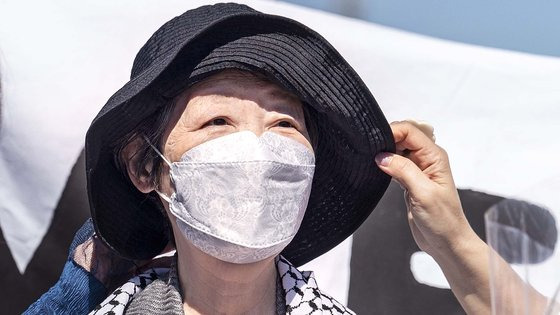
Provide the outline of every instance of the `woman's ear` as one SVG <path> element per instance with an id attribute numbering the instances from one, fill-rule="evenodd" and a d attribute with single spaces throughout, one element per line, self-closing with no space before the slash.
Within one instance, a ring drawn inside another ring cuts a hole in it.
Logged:
<path id="1" fill-rule="evenodd" d="M 131 181 L 140 192 L 147 194 L 154 190 L 155 188 L 151 174 L 153 167 L 153 162 L 151 161 L 142 167 L 140 163 L 142 158 L 140 154 L 138 154 L 143 143 L 140 137 L 137 137 L 126 145 L 124 149 L 121 152 L 121 159 L 125 162 L 127 173 Z"/>

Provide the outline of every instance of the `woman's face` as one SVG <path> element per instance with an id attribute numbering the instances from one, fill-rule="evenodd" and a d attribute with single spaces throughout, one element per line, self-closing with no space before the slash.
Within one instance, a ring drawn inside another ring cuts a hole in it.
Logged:
<path id="1" fill-rule="evenodd" d="M 274 132 L 293 139 L 303 144 L 312 150 L 309 136 L 306 128 L 302 104 L 296 96 L 284 90 L 275 84 L 264 81 L 247 73 L 241 73 L 237 71 L 224 71 L 212 76 L 184 92 L 179 98 L 169 127 L 163 153 L 170 162 L 178 161 L 185 152 L 194 147 L 207 141 L 239 131 L 252 131 L 258 136 L 267 131 Z M 163 172 L 159 189 L 168 196 L 172 194 L 168 172 Z"/>

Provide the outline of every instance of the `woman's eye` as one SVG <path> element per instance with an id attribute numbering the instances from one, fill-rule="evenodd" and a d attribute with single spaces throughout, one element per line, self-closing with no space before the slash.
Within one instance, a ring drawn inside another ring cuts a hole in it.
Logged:
<path id="1" fill-rule="evenodd" d="M 291 123 L 287 121 L 280 121 L 278 124 L 279 127 L 286 128 L 294 128 L 294 125 Z"/>
<path id="2" fill-rule="evenodd" d="M 223 118 L 215 118 L 206 123 L 205 126 L 220 126 L 227 125 L 227 121 Z"/>

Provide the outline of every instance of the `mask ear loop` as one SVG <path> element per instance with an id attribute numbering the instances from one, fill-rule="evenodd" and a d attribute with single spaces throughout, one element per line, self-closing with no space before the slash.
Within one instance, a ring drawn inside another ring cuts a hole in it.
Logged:
<path id="1" fill-rule="evenodd" d="M 155 147 L 148 138 L 147 136 L 143 135 L 144 139 L 158 155 L 160 157 L 167 163 L 170 168 L 172 167 L 172 163 Z"/>
<path id="2" fill-rule="evenodd" d="M 158 155 L 170 168 L 171 170 L 172 164 L 156 147 L 155 147 L 148 138 L 147 136 L 143 135 L 144 139 L 150 146 Z M 155 189 L 156 193 L 163 199 L 169 203 L 171 203 L 171 198 L 167 196 L 161 192 L 159 190 Z"/>

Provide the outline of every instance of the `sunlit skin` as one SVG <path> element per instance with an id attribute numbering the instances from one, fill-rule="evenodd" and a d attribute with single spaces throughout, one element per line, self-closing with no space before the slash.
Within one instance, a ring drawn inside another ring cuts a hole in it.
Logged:
<path id="1" fill-rule="evenodd" d="M 269 83 L 236 71 L 226 71 L 215 75 L 188 89 L 178 97 L 171 121 L 164 136 L 165 142 L 163 153 L 170 162 L 179 161 L 182 155 L 190 149 L 209 140 L 240 131 L 252 131 L 258 136 L 267 131 L 274 132 L 293 139 L 313 150 L 306 127 L 301 101 L 295 96 L 275 84 Z M 221 261 L 200 251 L 184 238 L 179 230 L 166 202 L 162 201 L 167 211 L 175 238 L 175 244 L 178 254 L 178 272 L 183 295 L 183 305 L 186 314 L 216 314 L 220 313 L 271 314 L 275 313 L 277 273 L 273 257 L 250 264 L 235 264 Z M 173 192 L 167 169 L 160 179 L 159 187 L 154 187 L 146 175 L 135 176 L 134 172 L 129 172 L 132 182 L 140 191 L 147 193 L 157 189 L 169 197 Z M 135 141 L 125 149 L 124 154 L 131 156 L 139 142 Z M 134 163 L 134 159 L 130 159 L 128 163 Z"/>

